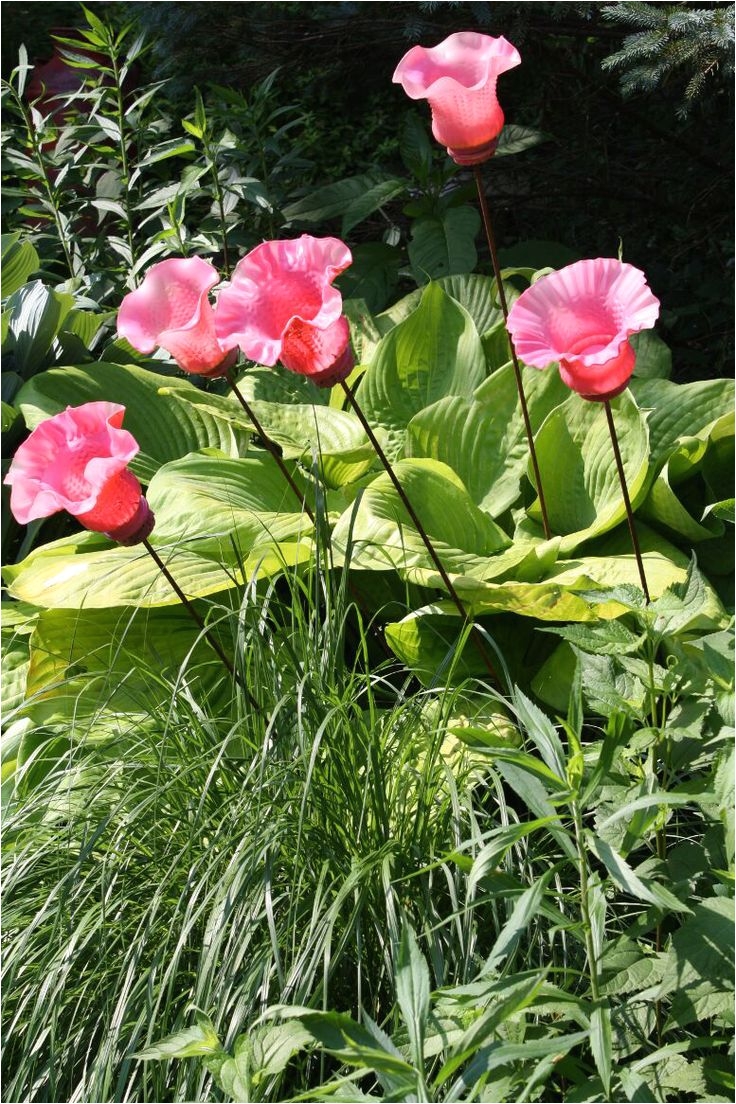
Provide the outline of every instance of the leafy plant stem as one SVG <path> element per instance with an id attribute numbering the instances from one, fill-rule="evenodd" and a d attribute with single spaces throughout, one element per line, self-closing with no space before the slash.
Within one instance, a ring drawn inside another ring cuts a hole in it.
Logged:
<path id="1" fill-rule="evenodd" d="M 32 117 L 21 96 L 16 91 L 11 85 L 11 94 L 22 117 L 33 154 L 53 216 L 58 238 L 64 254 L 65 261 L 71 278 L 77 274 L 74 261 L 64 223 L 62 219 L 56 192 L 49 175 L 41 146 Z"/>
<path id="2" fill-rule="evenodd" d="M 138 282 L 135 272 L 135 250 L 130 189 L 130 167 L 124 132 L 125 118 L 125 112 L 121 77 L 114 34 L 112 30 L 108 29 L 109 38 L 107 43 L 113 75 L 114 89 L 115 120 L 119 136 L 120 163 L 122 171 L 122 197 L 126 220 L 126 234 L 130 256 L 130 263 L 134 284 Z"/>
<path id="3" fill-rule="evenodd" d="M 581 811 L 579 802 L 576 798 L 571 804 L 580 877 L 580 890 L 581 912 L 592 1000 L 597 1002 L 600 996 L 598 982 L 598 969 L 594 943 L 589 898 L 588 865 L 584 841 L 584 834 Z"/>
<path id="4" fill-rule="evenodd" d="M 520 365 L 513 343 L 509 335 L 509 342 L 517 389 L 530 453 L 544 530 L 546 539 L 550 539 L 552 535 L 548 519 L 546 503 L 533 437 L 533 433 L 524 390 Z M 483 185 L 480 166 L 476 166 L 474 172 L 482 220 L 488 244 L 501 307 L 505 324 L 508 322 L 508 309 L 488 203 Z"/>
<path id="5" fill-rule="evenodd" d="M 300 503 L 310 521 L 315 525 L 315 516 L 293 479 L 284 462 L 277 444 L 269 437 L 252 408 L 243 395 L 231 374 L 228 372 L 227 379 L 229 384 L 238 401 L 251 422 L 264 446 L 272 455 L 284 477 Z"/>
<path id="6" fill-rule="evenodd" d="M 220 180 L 216 158 L 213 154 L 208 134 L 205 132 L 202 137 L 204 150 L 213 183 L 213 188 L 218 209 L 222 238 L 222 247 L 223 267 L 226 278 L 231 277 L 231 267 L 229 258 L 227 238 L 227 224 L 224 206 L 224 195 Z"/>
<path id="7" fill-rule="evenodd" d="M 347 382 L 343 380 L 341 385 L 372 446 L 377 454 L 426 548 L 457 610 L 465 623 L 470 623 L 470 616 L 452 583 L 429 537 L 419 519 L 407 495 Z M 493 681 L 500 687 L 500 680 L 476 626 L 471 623 L 473 640 Z"/>
<path id="8" fill-rule="evenodd" d="M 225 654 L 216 638 L 209 632 L 204 621 L 196 609 L 181 589 L 164 562 L 147 539 L 141 542 L 180 600 L 203 633 L 211 646 L 233 678 L 238 682 L 250 703 L 257 712 L 262 712 L 260 706 L 230 660 Z"/>
<path id="9" fill-rule="evenodd" d="M 619 479 L 626 511 L 628 525 L 642 587 L 647 603 L 651 601 L 650 595 L 645 574 L 644 566 L 637 534 L 635 528 L 632 509 L 627 486 L 625 474 L 612 412 L 609 399 L 603 402 L 605 410 Z"/>

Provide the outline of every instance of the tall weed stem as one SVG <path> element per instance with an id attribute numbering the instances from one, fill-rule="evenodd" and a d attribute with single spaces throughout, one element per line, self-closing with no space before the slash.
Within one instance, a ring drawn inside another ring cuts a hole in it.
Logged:
<path id="1" fill-rule="evenodd" d="M 125 135 L 125 109 L 121 73 L 118 61 L 116 38 L 112 29 L 106 26 L 108 38 L 106 45 L 109 55 L 113 77 L 114 93 L 114 113 L 115 123 L 118 131 L 123 207 L 125 214 L 126 234 L 130 260 L 130 269 L 133 274 L 133 283 L 137 286 L 138 280 L 135 270 L 135 245 L 133 229 L 133 219 L 130 188 L 130 165 Z"/>
<path id="2" fill-rule="evenodd" d="M 62 215 L 57 192 L 49 173 L 41 142 L 32 115 L 22 97 L 12 85 L 8 85 L 14 102 L 22 118 L 33 156 L 53 219 L 58 239 L 62 249 L 69 274 L 73 279 L 78 273 L 78 267 L 74 259 L 71 246 L 71 237 L 67 231 L 67 222 Z"/>
<path id="3" fill-rule="evenodd" d="M 592 924 L 589 895 L 590 891 L 588 865 L 584 839 L 584 832 L 579 801 L 575 798 L 571 804 L 580 878 L 580 891 L 581 913 L 591 993 L 593 1001 L 598 1002 L 600 995 L 598 981 L 598 966 Z"/>
<path id="4" fill-rule="evenodd" d="M 525 395 L 520 365 L 512 340 L 509 334 L 509 342 L 518 395 L 523 418 L 539 501 L 545 537 L 549 540 L 552 535 L 549 523 L 546 504 L 534 441 L 532 428 Z M 491 257 L 494 275 L 496 281 L 499 301 L 504 319 L 504 324 L 508 324 L 508 309 L 489 208 L 483 186 L 480 166 L 476 166 L 474 172 L 482 220 Z"/>

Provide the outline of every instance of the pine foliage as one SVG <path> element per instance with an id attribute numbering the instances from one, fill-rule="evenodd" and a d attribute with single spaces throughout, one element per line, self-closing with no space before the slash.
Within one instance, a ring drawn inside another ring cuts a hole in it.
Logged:
<path id="1" fill-rule="evenodd" d="M 620 71 L 620 87 L 625 96 L 640 92 L 649 92 L 664 85 L 680 85 L 683 99 L 678 111 L 681 116 L 687 114 L 693 102 L 719 76 L 721 80 L 733 76 L 734 22 L 734 3 L 697 8 L 681 3 L 667 4 L 640 2 L 621 2 L 603 7 L 604 18 L 611 23 L 626 24 L 637 29 L 626 37 L 620 49 L 606 58 L 603 63 L 605 69 Z"/>

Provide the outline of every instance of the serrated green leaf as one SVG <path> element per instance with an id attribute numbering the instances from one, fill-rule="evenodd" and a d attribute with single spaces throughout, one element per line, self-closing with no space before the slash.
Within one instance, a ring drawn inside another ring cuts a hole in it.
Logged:
<path id="1" fill-rule="evenodd" d="M 202 1019 L 195 1025 L 169 1035 L 157 1043 L 151 1045 L 136 1053 L 135 1057 L 142 1060 L 165 1060 L 173 1057 L 182 1058 L 214 1054 L 222 1050 L 221 1046 L 212 1025 Z"/>
<path id="2" fill-rule="evenodd" d="M 606 1001 L 598 1001 L 591 1010 L 590 1019 L 590 1043 L 597 1071 L 604 1087 L 605 1094 L 610 1097 L 610 1091 L 612 1068 L 612 1031 L 610 1007 Z"/>
<path id="3" fill-rule="evenodd" d="M 419 948 L 415 934 L 408 922 L 404 920 L 396 964 L 395 977 L 396 996 L 409 1036 L 412 1061 L 417 1068 L 421 1067 L 423 1060 L 423 1044 L 430 1007 L 430 982 L 429 971 L 426 961 Z"/>
<path id="4" fill-rule="evenodd" d="M 693 912 L 690 908 L 666 888 L 650 879 L 645 880 L 639 877 L 618 852 L 605 841 L 599 838 L 591 832 L 586 832 L 587 845 L 605 866 L 614 882 L 636 899 L 646 902 L 666 911 L 681 912 Z"/>

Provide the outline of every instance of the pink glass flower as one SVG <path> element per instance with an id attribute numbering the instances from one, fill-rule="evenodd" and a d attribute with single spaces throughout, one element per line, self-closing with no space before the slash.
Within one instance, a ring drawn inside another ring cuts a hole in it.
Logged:
<path id="1" fill-rule="evenodd" d="M 504 115 L 496 96 L 497 79 L 500 74 L 520 64 L 521 58 L 515 47 L 502 37 L 495 38 L 475 32 L 459 32 L 451 35 L 432 49 L 415 45 L 402 59 L 393 74 L 393 82 L 401 84 L 410 99 L 428 99 L 432 113 L 432 131 L 435 138 L 446 147 L 450 156 L 460 165 L 476 165 L 486 160 L 494 153 L 504 122 Z"/>
<path id="2" fill-rule="evenodd" d="M 237 358 L 236 343 L 221 342 L 216 335 L 214 311 L 208 297 L 211 290 L 219 281 L 218 271 L 201 257 L 171 258 L 155 264 L 148 270 L 141 286 L 124 297 L 118 313 L 118 333 L 141 353 L 152 353 L 157 346 L 166 349 L 185 372 L 208 377 L 224 376 Z"/>
<path id="3" fill-rule="evenodd" d="M 351 253 L 345 244 L 334 238 L 316 238 L 305 234 L 297 239 L 266 242 L 258 246 L 237 264 L 229 284 L 220 293 L 215 314 L 216 331 L 220 341 L 239 345 L 249 359 L 272 367 L 279 359 L 286 368 L 310 378 L 319 386 L 330 386 L 344 379 L 354 367 L 347 320 L 342 316 L 342 299 L 339 291 L 332 286 L 334 279 L 353 262 Z"/>
<path id="4" fill-rule="evenodd" d="M 607 257 L 578 261 L 542 278 L 521 294 L 509 311 L 508 326 L 517 355 L 528 365 L 542 369 L 557 360 L 563 382 L 586 399 L 604 401 L 613 398 L 625 389 L 634 369 L 635 352 L 628 338 L 655 325 L 659 311 L 659 302 L 649 289 L 644 273 L 631 265 Z"/>
<path id="5" fill-rule="evenodd" d="M 17 521 L 23 524 L 66 510 L 88 529 L 102 533 L 120 544 L 131 545 L 144 540 L 154 528 L 154 517 L 142 493 L 138 480 L 126 467 L 140 449 L 132 434 L 121 428 L 125 407 L 114 403 L 100 401 L 72 407 L 40 423 L 18 448 L 4 481 L 11 486 L 10 508 Z"/>

